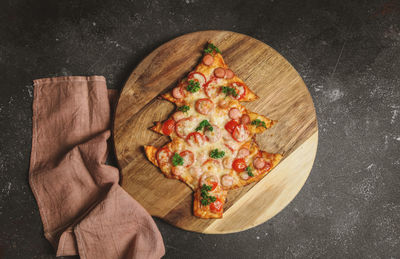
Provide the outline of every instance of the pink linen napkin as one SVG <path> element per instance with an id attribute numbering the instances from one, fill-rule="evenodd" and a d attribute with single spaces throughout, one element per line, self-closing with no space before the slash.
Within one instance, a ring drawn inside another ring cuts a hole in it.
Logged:
<path id="1" fill-rule="evenodd" d="M 118 169 L 104 164 L 108 153 L 107 140 L 110 136 L 110 115 L 111 111 L 105 78 L 101 76 L 81 77 L 76 76 L 39 79 L 34 81 L 33 124 L 32 147 L 29 176 L 30 184 L 38 205 L 44 228 L 44 234 L 57 251 L 57 256 L 78 255 L 82 258 L 159 258 L 165 253 L 162 237 L 153 220 L 143 207 L 131 197 L 118 185 L 119 177 Z"/>

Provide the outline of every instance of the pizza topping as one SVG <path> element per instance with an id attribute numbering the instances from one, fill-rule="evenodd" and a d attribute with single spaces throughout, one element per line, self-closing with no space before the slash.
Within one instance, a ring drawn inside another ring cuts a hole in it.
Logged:
<path id="1" fill-rule="evenodd" d="M 213 125 L 211 126 L 214 129 L 211 131 L 206 129 L 204 132 L 204 134 L 208 140 L 209 142 L 214 143 L 218 141 L 221 137 L 221 132 L 219 128 L 217 126 Z"/>
<path id="2" fill-rule="evenodd" d="M 231 175 L 227 174 L 226 174 L 222 176 L 221 180 L 221 184 L 226 187 L 228 187 L 232 186 L 234 179 Z"/>
<path id="3" fill-rule="evenodd" d="M 249 156 L 250 152 L 249 149 L 245 148 L 242 148 L 238 151 L 237 158 L 244 158 L 248 156 Z"/>
<path id="4" fill-rule="evenodd" d="M 208 120 L 204 120 L 202 121 L 201 121 L 199 125 L 195 130 L 198 131 L 202 130 L 203 128 L 208 131 L 213 131 L 213 127 L 212 126 L 209 122 Z"/>
<path id="5" fill-rule="evenodd" d="M 214 75 L 218 78 L 224 78 L 225 76 L 225 69 L 221 67 L 219 67 L 214 70 Z"/>
<path id="6" fill-rule="evenodd" d="M 240 175 L 241 179 L 245 180 L 249 179 L 249 176 L 247 172 L 244 172 L 240 173 Z"/>
<path id="7" fill-rule="evenodd" d="M 207 185 L 211 186 L 211 191 L 214 191 L 218 185 L 219 183 L 219 179 L 215 174 L 211 174 L 207 173 L 209 174 L 203 174 L 200 184 L 203 185 Z"/>
<path id="8" fill-rule="evenodd" d="M 159 165 L 163 165 L 164 164 L 169 163 L 170 159 L 172 155 L 172 153 L 168 147 L 165 146 L 161 148 L 157 151 L 156 157 Z"/>
<path id="9" fill-rule="evenodd" d="M 208 43 L 207 47 L 204 51 L 204 52 L 209 54 L 213 54 L 214 50 L 216 53 L 220 53 L 221 55 L 221 52 L 214 44 L 210 43 Z"/>
<path id="10" fill-rule="evenodd" d="M 201 187 L 201 195 L 202 199 L 200 201 L 203 206 L 206 206 L 216 201 L 216 197 L 214 196 L 209 195 L 209 191 L 213 190 L 212 189 L 212 186 L 204 184 Z"/>
<path id="11" fill-rule="evenodd" d="M 172 116 L 173 120 L 175 121 L 179 121 L 184 118 L 185 118 L 185 116 L 183 112 L 182 111 L 179 111 L 175 112 Z"/>
<path id="12" fill-rule="evenodd" d="M 261 119 L 256 119 L 252 121 L 251 124 L 256 126 L 257 127 L 262 127 L 267 128 L 265 122 L 260 120 Z"/>
<path id="13" fill-rule="evenodd" d="M 269 170 L 272 166 L 271 162 L 270 161 L 266 161 L 266 160 L 260 157 L 258 157 L 254 159 L 253 164 L 255 168 L 261 170 L 259 169 L 264 169 Z"/>
<path id="14" fill-rule="evenodd" d="M 172 167 L 172 174 L 176 176 L 180 176 L 183 172 L 184 174 L 185 169 L 183 167 L 179 166 L 176 166 Z"/>
<path id="15" fill-rule="evenodd" d="M 226 69 L 225 72 L 226 72 L 225 77 L 227 79 L 232 79 L 234 76 L 234 74 L 232 70 L 228 69 Z"/>
<path id="16" fill-rule="evenodd" d="M 201 114 L 206 115 L 210 113 L 213 109 L 214 108 L 214 104 L 210 99 L 204 98 L 202 99 L 197 100 L 195 106 L 197 111 Z"/>
<path id="17" fill-rule="evenodd" d="M 205 93 L 208 97 L 213 98 L 217 97 L 220 92 L 220 88 L 216 85 L 218 83 L 218 79 L 212 76 L 206 84 L 204 84 L 204 89 Z"/>
<path id="18" fill-rule="evenodd" d="M 193 132 L 189 134 L 186 139 L 187 143 L 191 146 L 202 146 L 204 143 L 204 137 L 201 133 L 197 132 Z"/>
<path id="19" fill-rule="evenodd" d="M 204 65 L 209 66 L 213 64 L 214 60 L 213 56 L 209 54 L 206 54 L 203 58 L 202 60 Z"/>
<path id="20" fill-rule="evenodd" d="M 162 126 L 162 130 L 163 134 L 168 135 L 169 135 L 174 131 L 175 125 L 175 121 L 172 119 L 168 119 L 170 120 L 165 121 Z"/>
<path id="21" fill-rule="evenodd" d="M 239 100 L 243 98 L 246 93 L 246 89 L 244 84 L 239 82 L 235 82 L 230 85 L 235 89 L 236 94 L 235 99 L 238 99 Z"/>
<path id="22" fill-rule="evenodd" d="M 255 176 L 254 175 L 252 171 L 252 168 L 249 166 L 247 166 L 246 169 L 247 174 L 251 177 Z"/>
<path id="23" fill-rule="evenodd" d="M 253 162 L 255 168 L 257 169 L 261 169 L 265 167 L 266 163 L 266 162 L 263 158 L 257 157 L 259 158 L 255 158 Z"/>
<path id="24" fill-rule="evenodd" d="M 193 72 L 189 74 L 188 77 L 189 85 L 191 80 L 192 81 L 198 82 L 200 87 L 202 86 L 206 83 L 206 79 L 205 75 L 199 72 Z"/>
<path id="25" fill-rule="evenodd" d="M 239 120 L 241 116 L 241 113 L 239 109 L 237 108 L 231 108 L 228 114 L 230 118 L 235 120 Z"/>
<path id="26" fill-rule="evenodd" d="M 237 121 L 233 120 L 229 121 L 225 126 L 225 129 L 230 133 L 232 134 L 233 133 L 235 129 L 239 124 Z"/>
<path id="27" fill-rule="evenodd" d="M 175 87 L 172 91 L 172 96 L 177 99 L 180 99 L 184 97 L 184 94 L 181 87 Z"/>
<path id="28" fill-rule="evenodd" d="M 233 137 L 236 141 L 241 142 L 242 142 L 248 139 L 250 134 L 246 126 L 242 124 L 241 124 L 236 127 L 235 128 L 233 133 L 232 134 Z"/>
<path id="29" fill-rule="evenodd" d="M 230 157 L 225 157 L 222 161 L 224 168 L 228 169 L 232 169 L 232 165 L 233 159 Z"/>
<path id="30" fill-rule="evenodd" d="M 192 130 L 193 124 L 196 123 L 197 120 L 196 119 L 192 117 L 188 117 L 180 120 L 175 124 L 175 131 L 178 136 L 182 138 L 186 138 L 186 137 Z"/>
<path id="31" fill-rule="evenodd" d="M 189 82 L 187 88 L 186 87 L 187 91 L 188 91 L 192 93 L 194 93 L 200 90 L 200 83 L 197 81 L 193 80 L 189 80 Z"/>
<path id="32" fill-rule="evenodd" d="M 221 99 L 218 104 L 219 107 L 223 109 L 225 109 L 229 107 L 229 102 L 227 100 L 223 99 Z"/>
<path id="33" fill-rule="evenodd" d="M 247 166 L 245 160 L 241 158 L 239 158 L 234 160 L 232 166 L 235 171 L 239 172 L 243 172 Z"/>
<path id="34" fill-rule="evenodd" d="M 218 151 L 218 149 L 213 149 L 215 150 L 211 150 L 210 155 L 211 158 L 215 158 L 216 159 L 221 158 L 225 156 L 225 152 L 223 151 Z"/>
<path id="35" fill-rule="evenodd" d="M 229 96 L 230 95 L 234 97 L 235 98 L 239 97 L 238 96 L 238 94 L 235 88 L 226 86 L 222 86 L 221 88 L 223 93 L 225 93 L 226 96 Z"/>
<path id="36" fill-rule="evenodd" d="M 183 158 L 183 162 L 182 166 L 186 167 L 190 167 L 194 162 L 195 161 L 195 157 L 193 153 L 194 152 L 188 151 L 190 150 L 186 150 L 181 152 L 180 153 L 179 155 Z"/>
<path id="37" fill-rule="evenodd" d="M 210 204 L 210 210 L 215 213 L 222 211 L 223 205 L 223 203 L 221 199 L 217 198 L 218 199 L 214 202 Z"/>
<path id="38" fill-rule="evenodd" d="M 183 159 L 178 153 L 174 153 L 174 154 L 172 158 L 172 162 L 173 166 L 182 166 L 184 163 Z"/>
<path id="39" fill-rule="evenodd" d="M 247 125 L 250 121 L 251 120 L 249 116 L 250 115 L 244 114 L 241 118 L 240 120 L 242 124 Z"/>
<path id="40" fill-rule="evenodd" d="M 186 105 L 184 105 L 179 107 L 178 106 L 178 110 L 184 112 L 184 113 L 189 111 L 190 110 L 190 106 Z"/>

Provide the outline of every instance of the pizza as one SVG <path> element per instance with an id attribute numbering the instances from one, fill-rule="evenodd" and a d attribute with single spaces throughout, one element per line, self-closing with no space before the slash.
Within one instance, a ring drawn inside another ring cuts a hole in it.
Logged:
<path id="1" fill-rule="evenodd" d="M 166 121 L 156 122 L 151 130 L 170 137 L 172 141 L 161 147 L 145 146 L 145 152 L 148 159 L 161 170 L 166 177 L 180 180 L 187 184 L 194 192 L 193 212 L 195 216 L 202 218 L 222 218 L 228 190 L 241 187 L 260 180 L 279 163 L 283 155 L 269 153 L 260 149 L 255 140 L 255 134 L 264 132 L 278 122 L 246 109 L 241 103 L 253 101 L 259 98 L 225 63 L 220 51 L 213 43 L 209 42 L 204 50 L 204 54 L 199 64 L 169 92 L 162 95 L 163 98 L 176 104 L 176 110 Z"/>

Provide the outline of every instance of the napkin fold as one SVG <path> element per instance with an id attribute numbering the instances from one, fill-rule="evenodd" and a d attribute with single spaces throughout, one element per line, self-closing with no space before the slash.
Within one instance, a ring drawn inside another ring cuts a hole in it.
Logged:
<path id="1" fill-rule="evenodd" d="M 32 146 L 29 175 L 30 185 L 38 205 L 43 224 L 45 236 L 55 248 L 58 256 L 78 255 L 82 258 L 159 258 L 165 253 L 162 237 L 153 220 L 143 207 L 118 185 L 119 177 L 118 169 L 105 164 L 108 152 L 107 140 L 110 136 L 110 120 L 111 116 L 110 101 L 105 78 L 101 76 L 75 77 L 59 77 L 34 80 L 33 123 Z"/>

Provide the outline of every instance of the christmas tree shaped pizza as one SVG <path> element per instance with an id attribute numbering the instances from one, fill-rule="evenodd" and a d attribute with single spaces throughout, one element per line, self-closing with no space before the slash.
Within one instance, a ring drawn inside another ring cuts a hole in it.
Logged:
<path id="1" fill-rule="evenodd" d="M 240 78 L 226 65 L 218 48 L 209 42 L 199 65 L 170 92 L 163 95 L 163 98 L 176 104 L 177 110 L 165 121 L 156 123 L 152 130 L 171 137 L 172 141 L 162 147 L 145 146 L 145 151 L 149 160 L 161 170 L 166 177 L 182 180 L 195 191 L 193 213 L 200 218 L 221 218 L 228 190 L 240 187 L 259 180 L 278 164 L 282 157 L 280 154 L 273 154 L 260 150 L 254 138 L 256 133 L 261 133 L 273 125 L 275 121 L 248 110 L 239 102 L 252 101 L 258 98 Z"/>

